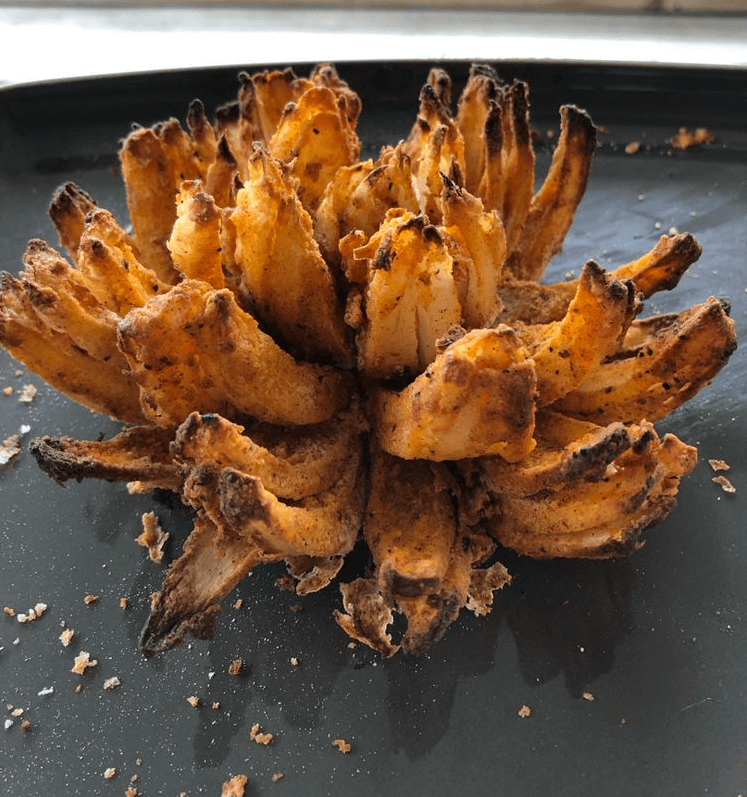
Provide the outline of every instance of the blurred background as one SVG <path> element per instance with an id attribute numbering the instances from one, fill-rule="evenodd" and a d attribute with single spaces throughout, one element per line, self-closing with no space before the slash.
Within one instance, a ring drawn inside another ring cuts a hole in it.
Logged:
<path id="1" fill-rule="evenodd" d="M 376 3 L 353 0 L 248 3 L 228 2 L 43 2 L 28 0 L 23 3 L 0 3 L 0 85 L 92 75 L 216 65 L 269 64 L 322 60 L 441 59 L 540 60 L 747 66 L 747 0 L 532 0 L 522 3 L 505 0 L 380 0 Z"/>

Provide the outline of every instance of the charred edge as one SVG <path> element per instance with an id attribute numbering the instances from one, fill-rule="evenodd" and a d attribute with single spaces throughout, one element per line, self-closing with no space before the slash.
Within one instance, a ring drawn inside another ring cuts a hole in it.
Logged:
<path id="1" fill-rule="evenodd" d="M 574 105 L 565 105 L 561 107 L 562 128 L 567 126 L 567 134 L 570 139 L 581 139 L 583 146 L 580 148 L 592 151 L 597 147 L 597 129 L 588 113 L 584 110 Z"/>
<path id="2" fill-rule="evenodd" d="M 238 77 L 240 85 L 238 96 L 238 101 L 239 113 L 242 118 L 251 121 L 252 113 L 256 95 L 256 91 L 255 84 L 250 75 L 245 72 L 240 72 Z"/>
<path id="3" fill-rule="evenodd" d="M 448 108 L 451 103 L 451 98 L 452 82 L 450 76 L 445 70 L 438 68 L 433 68 L 430 72 L 428 78 L 428 84 L 432 86 L 436 95 L 444 108 Z"/>
<path id="4" fill-rule="evenodd" d="M 383 581 L 391 595 L 409 598 L 418 597 L 430 593 L 438 586 L 440 579 L 432 577 L 430 578 L 411 578 L 390 570 L 382 574 Z"/>
<path id="5" fill-rule="evenodd" d="M 78 211 L 83 215 L 97 206 L 95 200 L 82 189 L 72 182 L 67 182 L 59 187 L 52 200 L 49 211 L 50 218 L 54 219 L 60 216 L 65 216 L 72 210 Z"/>
<path id="6" fill-rule="evenodd" d="M 230 166 L 236 166 L 237 162 L 231 150 L 226 135 L 221 135 L 218 142 L 217 153 L 217 159 L 222 160 Z"/>
<path id="7" fill-rule="evenodd" d="M 29 450 L 36 460 L 39 467 L 58 484 L 62 485 L 71 478 L 80 483 L 84 478 L 92 478 L 111 482 L 115 481 L 132 480 L 136 474 L 130 469 L 123 467 L 116 467 L 108 466 L 99 462 L 81 458 L 66 450 L 66 440 L 46 437 L 33 440 L 29 445 Z"/>
<path id="8" fill-rule="evenodd" d="M 373 186 L 384 174 L 386 170 L 386 166 L 382 164 L 376 167 L 364 178 L 364 182 L 371 186 Z"/>
<path id="9" fill-rule="evenodd" d="M 516 80 L 509 88 L 509 92 L 512 109 L 512 117 L 514 132 L 517 143 L 523 147 L 528 147 L 531 143 L 531 133 L 529 121 L 529 88 L 526 82 Z"/>
<path id="10" fill-rule="evenodd" d="M 260 480 L 256 477 L 243 474 L 232 468 L 226 468 L 221 471 L 218 489 L 220 497 L 220 506 L 222 512 L 230 524 L 239 526 L 251 521 L 265 521 L 269 520 L 268 510 L 261 496 L 262 485 Z"/>
<path id="11" fill-rule="evenodd" d="M 695 237 L 690 233 L 684 233 L 675 237 L 672 249 L 672 253 L 677 259 L 681 258 L 687 261 L 688 265 L 695 263 L 700 257 L 702 253 L 702 247 Z"/>
<path id="12" fill-rule="evenodd" d="M 633 442 L 632 451 L 635 455 L 639 456 L 646 452 L 654 441 L 655 435 L 654 431 L 648 428 L 638 439 Z"/>
<path id="13" fill-rule="evenodd" d="M 463 197 L 463 191 L 456 181 L 449 176 L 442 172 L 438 172 L 444 186 L 443 199 L 446 201 L 451 201 L 457 198 Z"/>
<path id="14" fill-rule="evenodd" d="M 596 475 L 600 469 L 605 469 L 607 465 L 632 446 L 632 440 L 627 430 L 623 427 L 616 430 L 596 443 L 588 446 L 584 446 L 573 452 L 564 464 L 562 471 L 563 478 L 571 480 L 581 476 L 591 475 L 589 471 Z"/>
<path id="15" fill-rule="evenodd" d="M 491 101 L 485 121 L 484 130 L 484 138 L 486 143 L 487 153 L 490 157 L 494 157 L 500 154 L 503 146 L 503 110 L 500 104 L 495 101 Z"/>
<path id="16" fill-rule="evenodd" d="M 392 241 L 387 238 L 378 249 L 371 263 L 371 268 L 374 270 L 380 270 L 389 271 L 397 253 L 392 248 Z"/>
<path id="17" fill-rule="evenodd" d="M 189 104 L 186 117 L 187 125 L 191 132 L 199 131 L 203 129 L 207 123 L 207 116 L 205 106 L 203 102 L 198 98 L 194 98 Z"/>
<path id="18" fill-rule="evenodd" d="M 216 109 L 215 116 L 216 125 L 219 131 L 221 131 L 231 124 L 237 121 L 241 115 L 240 109 L 238 101 L 234 101 L 220 106 Z"/>
<path id="19" fill-rule="evenodd" d="M 452 594 L 447 595 L 440 594 L 430 596 L 427 600 L 430 607 L 437 609 L 437 614 L 426 633 L 415 636 L 406 632 L 401 641 L 402 652 L 413 655 L 421 655 L 441 639 L 446 631 L 458 616 L 462 603 L 457 596 Z"/>
<path id="20" fill-rule="evenodd" d="M 185 643 L 188 636 L 198 640 L 206 640 L 213 637 L 218 616 L 221 611 L 220 604 L 212 604 L 186 617 L 163 617 L 158 612 L 157 602 L 140 635 L 139 646 L 143 654 L 148 657 L 161 653 Z"/>

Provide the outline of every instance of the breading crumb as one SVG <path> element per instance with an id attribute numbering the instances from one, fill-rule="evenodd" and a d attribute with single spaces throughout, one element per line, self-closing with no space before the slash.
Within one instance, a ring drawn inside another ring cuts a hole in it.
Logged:
<path id="1" fill-rule="evenodd" d="M 592 693 L 588 692 L 584 692 L 582 696 L 584 700 L 591 702 L 595 701 L 595 695 Z"/>
<path id="2" fill-rule="evenodd" d="M 223 783 L 221 793 L 221 797 L 243 797 L 245 793 L 245 789 L 248 779 L 247 775 L 238 775 Z"/>
<path id="3" fill-rule="evenodd" d="M 730 465 L 723 460 L 719 459 L 709 459 L 708 463 L 712 470 L 716 472 L 721 471 L 726 471 L 730 470 Z"/>
<path id="4" fill-rule="evenodd" d="M 731 494 L 736 493 L 736 489 L 732 483 L 725 476 L 721 475 L 712 478 L 712 481 L 720 486 L 724 492 Z"/>
<path id="5" fill-rule="evenodd" d="M 717 139 L 704 127 L 696 128 L 693 132 L 684 127 L 680 127 L 677 133 L 668 141 L 674 148 L 682 150 L 706 143 L 712 143 Z"/>
<path id="6" fill-rule="evenodd" d="M 132 787 L 128 787 L 125 792 L 125 797 L 138 797 L 138 792 L 136 788 Z"/>
<path id="7" fill-rule="evenodd" d="M 215 710 L 219 710 L 220 708 L 220 703 L 216 701 L 214 702 L 213 702 L 211 707 Z"/>
<path id="8" fill-rule="evenodd" d="M 19 455 L 21 451 L 20 444 L 20 436 L 16 434 L 5 439 L 0 446 L 0 466 L 8 465 L 15 457 Z"/>
<path id="9" fill-rule="evenodd" d="M 13 393 L 13 387 L 11 386 L 7 386 L 3 388 L 3 394 L 7 396 L 11 396 Z"/>
<path id="10" fill-rule="evenodd" d="M 299 663 L 298 658 L 294 656 L 290 658 L 290 663 L 292 667 L 297 667 Z"/>
<path id="11" fill-rule="evenodd" d="M 105 779 L 111 779 L 115 777 L 116 773 L 116 769 L 113 767 L 109 767 L 104 771 L 103 775 Z"/>
<path id="12" fill-rule="evenodd" d="M 34 399 L 37 393 L 37 388 L 32 384 L 27 384 L 23 386 L 23 387 L 18 399 L 19 402 L 24 403 L 31 403 Z"/>
<path id="13" fill-rule="evenodd" d="M 98 663 L 97 660 L 91 660 L 89 652 L 82 651 L 74 658 L 74 665 L 70 672 L 82 675 L 85 673 L 86 669 L 96 667 Z"/>
<path id="14" fill-rule="evenodd" d="M 4 606 L 3 611 L 6 615 L 12 618 L 15 617 L 15 611 L 12 607 L 8 606 Z"/>
<path id="15" fill-rule="evenodd" d="M 155 513 L 151 511 L 143 514 L 141 518 L 143 531 L 135 540 L 140 545 L 147 548 L 150 559 L 154 562 L 159 564 L 162 563 L 164 555 L 164 547 L 169 538 L 169 534 L 163 531 Z"/>
<path id="16" fill-rule="evenodd" d="M 43 603 L 37 603 L 33 609 L 29 609 L 28 613 L 20 613 L 15 617 L 19 623 L 25 623 L 37 620 L 47 610 L 47 605 Z"/>
<path id="17" fill-rule="evenodd" d="M 200 705 L 200 701 L 199 697 L 192 695 L 187 698 L 187 702 L 194 708 L 196 708 Z"/>
<path id="18" fill-rule="evenodd" d="M 518 711 L 518 715 L 523 718 L 526 718 L 532 715 L 532 710 L 530 706 L 526 704 L 523 704 Z"/>
<path id="19" fill-rule="evenodd" d="M 86 605 L 90 605 L 98 600 L 98 595 L 88 594 L 84 597 L 84 602 Z"/>
<path id="20" fill-rule="evenodd" d="M 121 685 L 120 679 L 115 676 L 109 678 L 104 681 L 103 686 L 104 690 L 113 690 Z"/>
<path id="21" fill-rule="evenodd" d="M 59 638 L 63 646 L 68 647 L 74 635 L 74 629 L 70 628 L 65 628 L 60 635 Z"/>
<path id="22" fill-rule="evenodd" d="M 639 141 L 632 141 L 625 146 L 624 150 L 626 154 L 634 154 L 640 150 L 641 145 Z"/>
<path id="23" fill-rule="evenodd" d="M 234 676 L 238 676 L 241 672 L 243 668 L 243 659 L 239 658 L 232 661 L 228 668 L 228 674 Z"/>
<path id="24" fill-rule="evenodd" d="M 28 719 L 24 719 L 21 723 L 21 730 L 25 732 L 29 731 L 31 728 L 31 724 L 29 720 Z"/>
<path id="25" fill-rule="evenodd" d="M 338 749 L 341 753 L 346 754 L 351 751 L 351 745 L 342 738 L 336 738 L 331 744 Z"/>
<path id="26" fill-rule="evenodd" d="M 295 580 L 289 575 L 283 575 L 276 578 L 275 582 L 275 586 L 279 589 L 283 591 L 295 592 L 296 587 L 295 584 Z"/>
<path id="27" fill-rule="evenodd" d="M 240 609 L 243 605 L 243 600 L 239 597 L 234 603 L 233 605 L 234 609 Z"/>
<path id="28" fill-rule="evenodd" d="M 283 778 L 284 777 L 283 773 L 277 772 L 278 773 L 274 773 L 271 777 L 272 782 L 277 782 Z"/>
<path id="29" fill-rule="evenodd" d="M 266 733 L 262 732 L 258 723 L 255 723 L 250 730 L 250 739 L 254 741 L 258 744 L 265 745 L 265 746 L 270 744 L 274 738 L 273 733 Z"/>
<path id="30" fill-rule="evenodd" d="M 125 599 L 124 597 L 119 599 L 119 604 L 120 608 L 124 609 L 127 608 L 128 603 L 126 597 Z"/>

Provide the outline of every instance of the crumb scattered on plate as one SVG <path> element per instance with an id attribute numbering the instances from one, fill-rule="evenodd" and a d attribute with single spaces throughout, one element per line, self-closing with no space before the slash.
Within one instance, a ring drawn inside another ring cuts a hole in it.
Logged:
<path id="1" fill-rule="evenodd" d="M 595 696 L 593 693 L 586 691 L 588 692 L 584 692 L 582 696 L 584 700 L 591 702 L 595 701 Z"/>
<path id="2" fill-rule="evenodd" d="M 194 695 L 192 695 L 187 698 L 187 702 L 194 708 L 197 708 L 200 704 L 200 698 Z"/>
<path id="3" fill-rule="evenodd" d="M 625 146 L 624 150 L 626 154 L 634 154 L 640 150 L 641 145 L 639 141 L 632 141 Z"/>
<path id="4" fill-rule="evenodd" d="M 104 771 L 104 775 L 103 775 L 105 779 L 111 779 L 115 777 L 116 773 L 116 769 L 113 767 L 109 767 Z"/>
<path id="5" fill-rule="evenodd" d="M 16 615 L 16 618 L 19 623 L 25 623 L 34 621 L 43 615 L 47 608 L 47 604 L 39 602 L 35 605 L 33 609 L 29 609 L 27 613 L 20 613 Z"/>
<path id="6" fill-rule="evenodd" d="M 277 772 L 273 774 L 271 778 L 272 782 L 277 782 L 283 778 L 284 777 L 283 773 Z"/>
<path id="7" fill-rule="evenodd" d="M 91 594 L 89 594 L 84 597 L 84 604 L 89 605 L 93 603 L 98 600 L 98 596 Z"/>
<path id="8" fill-rule="evenodd" d="M 34 399 L 37 393 L 37 388 L 32 384 L 27 384 L 23 386 L 23 387 L 18 399 L 22 403 L 31 403 Z"/>
<path id="9" fill-rule="evenodd" d="M 255 741 L 257 744 L 266 745 L 270 744 L 274 738 L 274 734 L 262 732 L 259 724 L 255 723 L 252 727 L 249 735 L 251 740 Z"/>
<path id="10" fill-rule="evenodd" d="M 731 494 L 735 493 L 736 489 L 732 483 L 723 475 L 718 475 L 720 476 L 713 477 L 712 481 L 720 486 L 724 492 Z"/>
<path id="11" fill-rule="evenodd" d="M 238 676 L 241 672 L 243 668 L 243 659 L 239 658 L 231 662 L 228 668 L 228 674 L 234 676 Z"/>
<path id="12" fill-rule="evenodd" d="M 708 463 L 712 470 L 716 472 L 721 471 L 726 471 L 730 470 L 730 465 L 723 460 L 719 459 L 709 459 Z"/>
<path id="13" fill-rule="evenodd" d="M 74 665 L 70 672 L 83 675 L 88 668 L 96 667 L 98 663 L 97 660 L 91 660 L 90 655 L 87 651 L 82 651 L 74 658 Z"/>
<path id="14" fill-rule="evenodd" d="M 121 685 L 120 679 L 116 675 L 105 680 L 103 686 L 104 690 L 111 690 L 115 689 Z"/>
<path id="15" fill-rule="evenodd" d="M 20 454 L 20 437 L 18 434 L 14 434 L 5 439 L 1 445 L 0 443 L 0 467 L 8 464 Z"/>
<path id="16" fill-rule="evenodd" d="M 348 742 L 341 738 L 336 738 L 331 744 L 338 749 L 341 753 L 345 754 L 350 752 L 351 746 Z"/>
<path id="17" fill-rule="evenodd" d="M 169 538 L 169 534 L 164 532 L 155 513 L 151 511 L 143 514 L 141 519 L 143 531 L 135 540 L 140 545 L 147 548 L 150 559 L 156 563 L 162 563 L 164 554 L 164 547 Z"/>
<path id="18" fill-rule="evenodd" d="M 523 704 L 518 711 L 518 715 L 523 718 L 526 718 L 532 715 L 532 710 L 530 706 L 526 704 Z"/>
<path id="19" fill-rule="evenodd" d="M 74 635 L 74 629 L 68 627 L 63 630 L 59 637 L 59 639 L 64 647 L 68 647 Z"/>
<path id="20" fill-rule="evenodd" d="M 684 127 L 680 127 L 677 133 L 668 141 L 674 148 L 683 150 L 706 143 L 711 143 L 716 140 L 706 127 L 700 127 L 692 131 Z"/>
<path id="21" fill-rule="evenodd" d="M 245 789 L 248 779 L 247 775 L 237 775 L 222 784 L 221 797 L 243 797 L 245 793 Z"/>

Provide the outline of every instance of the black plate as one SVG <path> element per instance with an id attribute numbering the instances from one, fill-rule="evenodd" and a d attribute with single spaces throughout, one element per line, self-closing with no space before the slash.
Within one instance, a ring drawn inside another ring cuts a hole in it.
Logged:
<path id="1" fill-rule="evenodd" d="M 215 637 L 146 661 L 136 647 L 152 591 L 161 587 L 162 572 L 135 543 L 142 512 L 155 508 L 177 554 L 190 525 L 181 509 L 127 494 L 124 486 L 90 482 L 59 487 L 40 473 L 28 452 L 0 471 L 0 601 L 22 613 L 41 601 L 49 606 L 39 621 L 23 624 L 7 616 L 0 619 L 0 691 L 7 728 L 1 738 L 0 792 L 16 795 L 123 794 L 133 776 L 139 795 L 218 795 L 222 783 L 237 773 L 249 775 L 248 795 L 570 795 L 734 795 L 747 792 L 746 630 L 747 604 L 745 357 L 740 349 L 714 384 L 659 426 L 700 447 L 701 463 L 682 485 L 679 509 L 649 533 L 646 547 L 627 560 L 604 562 L 534 562 L 506 556 L 516 583 L 499 595 L 493 615 L 479 619 L 465 614 L 427 656 L 382 661 L 361 646 L 352 649 L 330 616 L 339 599 L 335 589 L 302 600 L 273 586 L 280 570 L 265 567 L 241 583 L 226 603 Z M 560 279 L 592 256 L 611 268 L 645 252 L 671 227 L 694 232 L 705 252 L 674 292 L 655 296 L 647 311 L 678 310 L 713 295 L 729 296 L 740 339 L 747 339 L 747 71 L 501 64 L 498 70 L 530 80 L 534 123 L 541 137 L 556 126 L 560 102 L 583 105 L 604 130 L 588 190 L 563 253 L 553 261 L 550 277 Z M 17 273 L 28 238 L 57 240 L 46 210 L 56 185 L 72 179 L 122 219 L 126 215 L 117 169 L 116 146 L 134 121 L 145 125 L 173 114 L 183 119 L 188 101 L 199 96 L 209 108 L 235 96 L 237 69 L 217 69 L 21 86 L 0 91 L 0 254 L 3 268 Z M 365 100 L 360 132 L 370 154 L 408 132 L 430 63 L 340 64 L 339 71 Z M 48 433 L 90 438 L 113 433 L 118 426 L 63 399 L 0 352 L 0 388 L 13 387 L 13 395 L 0 395 L 0 439 L 29 425 L 25 439 Z M 672 151 L 666 141 L 681 126 L 708 126 L 718 142 L 684 152 Z M 729 496 L 712 482 L 708 458 L 725 459 L 738 492 Z M 84 679 L 70 672 L 74 655 L 83 648 L 99 663 Z M 248 733 L 255 723 L 276 736 L 267 748 L 251 742 Z M 17 400 L 26 382 L 40 389 L 30 405 Z M 239 656 L 247 663 L 242 676 L 227 675 L 227 666 Z M 58 639 L 63 622 L 76 630 L 68 649 Z M 469 65 L 446 64 L 459 85 Z M 340 736 L 353 745 L 344 756 L 330 743 Z M 636 155 L 625 154 L 624 146 L 635 139 L 644 144 Z M 102 683 L 116 675 L 121 687 L 107 692 Z M 524 719 L 517 713 L 525 703 L 533 712 Z M 197 709 L 186 701 L 193 694 L 202 700 Z"/>

